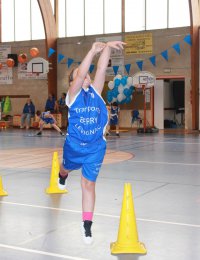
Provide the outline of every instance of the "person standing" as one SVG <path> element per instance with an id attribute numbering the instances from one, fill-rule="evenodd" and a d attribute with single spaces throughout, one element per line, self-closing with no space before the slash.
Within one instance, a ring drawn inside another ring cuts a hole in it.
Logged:
<path id="1" fill-rule="evenodd" d="M 118 136 L 120 136 L 119 133 L 119 123 L 120 109 L 117 102 L 113 102 L 112 104 L 111 102 L 110 113 L 110 117 L 109 128 L 110 130 L 110 126 L 113 125 L 115 126 L 116 130 L 116 136 L 120 137 Z M 109 129 L 108 132 L 107 131 L 106 135 L 109 135 Z"/>
<path id="2" fill-rule="evenodd" d="M 35 107 L 33 103 L 30 98 L 28 98 L 26 104 L 24 105 L 23 112 L 21 116 L 21 123 L 20 127 L 21 129 L 24 128 L 25 124 L 25 119 L 26 121 L 26 129 L 29 129 L 31 124 L 31 118 L 35 116 Z"/>
<path id="3" fill-rule="evenodd" d="M 61 123 L 62 127 L 66 128 L 67 126 L 67 121 L 68 109 L 66 103 L 66 93 L 62 93 L 61 97 L 58 102 L 59 110 L 59 111 L 61 114 L 62 121 L 61 119 L 62 125 Z"/>
<path id="4" fill-rule="evenodd" d="M 105 102 L 101 96 L 102 91 L 104 86 L 106 71 L 112 48 L 113 49 L 122 50 L 125 43 L 118 41 L 114 41 L 105 43 L 99 42 L 95 42 L 83 60 L 79 67 L 72 70 L 69 76 L 69 88 L 66 99 L 66 103 L 68 107 L 68 126 L 66 139 L 63 148 L 63 161 L 60 167 L 58 186 L 62 190 L 66 188 L 68 175 L 72 170 L 82 169 L 81 181 L 82 195 L 82 230 L 84 243 L 91 244 L 93 240 L 91 229 L 93 221 L 93 215 L 95 204 L 95 188 L 96 180 L 100 170 L 106 151 L 106 141 L 104 135 L 108 119 L 108 113 Z M 97 64 L 97 68 L 93 83 L 92 84 L 88 72 L 93 59 L 100 52 L 100 56 Z"/>

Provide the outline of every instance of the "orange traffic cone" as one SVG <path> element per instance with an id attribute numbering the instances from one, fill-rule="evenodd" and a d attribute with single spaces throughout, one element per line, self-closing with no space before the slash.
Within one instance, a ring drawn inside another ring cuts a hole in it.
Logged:
<path id="1" fill-rule="evenodd" d="M 60 190 L 58 187 L 58 179 L 59 175 L 60 167 L 58 156 L 58 153 L 56 152 L 54 152 L 53 157 L 52 163 L 52 167 L 50 181 L 50 186 L 46 189 L 46 193 L 50 194 L 59 193 L 67 193 L 67 192 L 66 188 L 65 190 Z"/>
<path id="2" fill-rule="evenodd" d="M 0 196 L 7 196 L 8 194 L 3 188 L 2 178 L 0 175 Z"/>
<path id="3" fill-rule="evenodd" d="M 146 254 L 147 252 L 145 247 L 143 243 L 139 242 L 138 237 L 136 222 L 136 220 L 134 212 L 134 207 L 131 188 L 131 184 L 129 183 L 125 183 L 123 200 L 121 212 L 119 228 L 117 241 L 113 243 L 112 242 L 110 246 L 112 255 L 113 254 L 120 254 L 129 253 L 142 254 Z"/>

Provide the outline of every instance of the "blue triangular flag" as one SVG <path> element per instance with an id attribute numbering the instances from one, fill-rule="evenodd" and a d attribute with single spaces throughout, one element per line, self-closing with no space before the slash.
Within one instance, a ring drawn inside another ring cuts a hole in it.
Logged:
<path id="1" fill-rule="evenodd" d="M 65 56 L 62 54 L 58 54 L 58 63 L 62 62 L 60 61 L 63 60 Z"/>
<path id="2" fill-rule="evenodd" d="M 168 61 L 168 50 L 164 50 L 166 51 L 161 52 L 162 57 L 167 61 Z"/>
<path id="3" fill-rule="evenodd" d="M 173 45 L 172 46 L 176 52 L 180 55 L 180 45 L 181 44 L 177 43 Z"/>
<path id="4" fill-rule="evenodd" d="M 156 56 L 151 56 L 149 59 L 153 66 L 156 66 Z"/>
<path id="5" fill-rule="evenodd" d="M 120 66 L 113 66 L 113 70 L 115 74 L 116 76 L 118 71 L 119 67 Z"/>
<path id="6" fill-rule="evenodd" d="M 136 63 L 139 69 L 142 71 L 143 65 L 143 61 L 137 61 Z"/>
<path id="7" fill-rule="evenodd" d="M 184 41 L 190 45 L 192 45 L 192 42 L 191 37 L 192 36 L 188 35 L 184 37 Z"/>
<path id="8" fill-rule="evenodd" d="M 92 64 L 91 63 L 89 70 L 90 73 L 92 73 L 94 69 L 94 65 Z"/>
<path id="9" fill-rule="evenodd" d="M 71 66 L 74 61 L 73 59 L 69 58 L 68 58 L 67 62 L 68 68 Z"/>
<path id="10" fill-rule="evenodd" d="M 55 54 L 55 50 L 51 48 L 49 48 L 48 55 L 48 59 L 54 52 Z"/>
<path id="11" fill-rule="evenodd" d="M 125 67 L 127 74 L 129 74 L 131 66 L 131 64 L 126 64 Z"/>

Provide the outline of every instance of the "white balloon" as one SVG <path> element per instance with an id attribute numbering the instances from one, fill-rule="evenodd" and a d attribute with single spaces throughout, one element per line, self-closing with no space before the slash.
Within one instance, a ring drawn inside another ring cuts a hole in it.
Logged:
<path id="1" fill-rule="evenodd" d="M 127 97 L 123 94 L 118 94 L 117 99 L 119 102 L 120 102 L 126 98 Z"/>
<path id="2" fill-rule="evenodd" d="M 123 85 L 120 84 L 118 87 L 118 91 L 119 93 L 123 93 L 124 89 Z"/>
<path id="3" fill-rule="evenodd" d="M 113 81 L 109 81 L 108 86 L 108 88 L 112 90 L 114 88 L 114 84 Z"/>
<path id="4" fill-rule="evenodd" d="M 133 85 L 133 81 L 132 77 L 128 77 L 127 80 L 127 86 L 129 86 L 129 87 Z"/>
<path id="5" fill-rule="evenodd" d="M 115 79 L 121 79 L 123 77 L 119 74 L 118 74 L 113 78 L 113 82 Z"/>
<path id="6" fill-rule="evenodd" d="M 113 103 L 117 101 L 117 98 L 113 97 L 112 102 Z"/>

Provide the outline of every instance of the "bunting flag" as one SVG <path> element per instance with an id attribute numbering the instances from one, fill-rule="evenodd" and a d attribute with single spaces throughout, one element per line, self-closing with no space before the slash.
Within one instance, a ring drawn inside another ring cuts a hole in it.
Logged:
<path id="1" fill-rule="evenodd" d="M 58 54 L 58 63 L 60 63 L 65 57 L 63 54 Z"/>
<path id="2" fill-rule="evenodd" d="M 180 45 L 181 44 L 177 43 L 173 45 L 172 46 L 176 52 L 180 55 Z"/>
<path id="3" fill-rule="evenodd" d="M 174 44 L 171 46 L 180 56 L 181 52 L 180 43 L 179 42 Z M 68 58 L 66 63 L 69 69 L 73 62 L 76 62 L 79 66 L 81 63 L 79 60 L 78 62 L 71 58 Z M 143 69 L 143 65 L 145 60 L 146 62 L 146 59 L 138 61 L 136 61 L 136 63 L 138 67 L 142 72 Z M 187 44 L 192 45 L 192 42 L 190 34 L 188 35 L 186 35 L 183 40 L 187 43 Z M 168 49 L 163 51 L 160 54 L 167 62 L 168 60 Z M 154 55 L 148 58 L 152 65 L 155 66 L 156 66 L 156 55 Z M 128 63 L 130 64 L 125 64 L 124 66 L 127 73 L 129 75 L 131 67 L 132 64 Z M 65 56 L 62 54 L 58 54 L 58 63 L 60 63 L 63 58 L 64 60 Z M 113 70 L 115 75 L 117 75 L 119 67 L 120 66 L 112 66 Z M 56 51 L 51 48 L 49 48 L 48 58 L 49 57 Z M 95 66 L 93 63 L 91 66 L 90 64 L 89 72 L 92 73 L 95 68 Z"/>
<path id="4" fill-rule="evenodd" d="M 69 58 L 68 57 L 67 62 L 68 68 L 71 66 L 74 61 L 73 59 Z"/>
<path id="5" fill-rule="evenodd" d="M 120 66 L 113 66 L 113 70 L 115 74 L 116 76 L 118 71 L 119 67 Z"/>
<path id="6" fill-rule="evenodd" d="M 168 61 L 168 50 L 164 50 L 166 51 L 161 52 L 162 57 L 167 61 Z"/>
<path id="7" fill-rule="evenodd" d="M 156 56 L 151 56 L 149 59 L 153 66 L 156 66 Z"/>
<path id="8" fill-rule="evenodd" d="M 143 61 L 137 61 L 136 63 L 139 69 L 142 71 L 143 67 Z"/>
<path id="9" fill-rule="evenodd" d="M 125 67 L 127 74 L 129 75 L 130 70 L 131 66 L 131 64 L 126 64 Z"/>
<path id="10" fill-rule="evenodd" d="M 51 48 L 49 48 L 48 55 L 48 59 L 54 52 L 55 54 L 55 50 Z"/>
<path id="11" fill-rule="evenodd" d="M 191 37 L 192 36 L 188 35 L 184 37 L 184 40 L 187 44 L 192 45 L 192 42 Z"/>
<path id="12" fill-rule="evenodd" d="M 92 73 L 94 69 L 95 66 L 92 64 L 91 63 L 89 70 L 90 73 Z"/>

